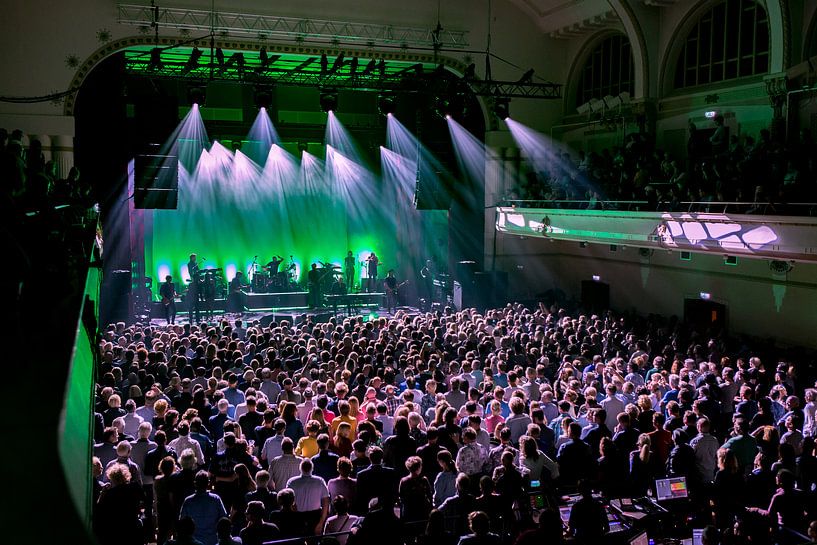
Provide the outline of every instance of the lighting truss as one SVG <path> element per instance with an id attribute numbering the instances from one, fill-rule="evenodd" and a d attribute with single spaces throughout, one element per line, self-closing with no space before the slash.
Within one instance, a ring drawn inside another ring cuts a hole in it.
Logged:
<path id="1" fill-rule="evenodd" d="M 385 92 L 416 92 L 441 96 L 447 92 L 455 81 L 460 91 L 467 87 L 476 96 L 491 97 L 501 96 L 510 98 L 561 99 L 562 85 L 554 83 L 526 83 L 469 79 L 453 80 L 434 76 L 438 64 L 376 59 L 378 65 L 374 70 L 353 69 L 351 56 L 336 70 L 322 71 L 319 55 L 279 54 L 269 56 L 266 64 L 262 63 L 257 52 L 243 50 L 245 62 L 242 70 L 236 63 L 227 62 L 221 64 L 205 53 L 194 69 L 189 66 L 189 48 L 169 47 L 161 52 L 161 63 L 151 63 L 151 48 L 135 48 L 125 52 L 125 67 L 129 74 L 153 77 L 201 81 L 214 80 L 237 81 L 250 84 L 274 85 L 278 84 Z M 357 63 L 358 67 L 367 65 L 372 59 L 360 57 Z M 224 58 L 231 58 L 234 51 L 224 51 Z M 422 75 L 418 75 L 418 65 L 422 68 Z"/>
<path id="2" fill-rule="evenodd" d="M 297 18 L 268 15 L 248 14 L 179 8 L 158 7 L 158 20 L 154 22 L 154 8 L 148 5 L 118 4 L 118 24 L 150 27 L 156 22 L 162 27 L 208 33 L 212 31 L 219 35 L 257 38 L 261 36 L 270 39 L 291 40 L 302 42 L 363 44 L 369 47 L 380 45 L 398 46 L 406 48 L 432 48 L 465 49 L 468 45 L 466 30 L 437 29 L 377 24 L 345 22 L 306 18 Z"/>

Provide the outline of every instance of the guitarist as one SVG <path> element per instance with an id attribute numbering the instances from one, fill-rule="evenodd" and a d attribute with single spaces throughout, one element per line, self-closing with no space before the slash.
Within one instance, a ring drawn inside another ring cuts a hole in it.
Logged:
<path id="1" fill-rule="evenodd" d="M 197 259 L 197 255 L 193 252 L 190 256 L 187 266 L 190 277 L 190 282 L 187 293 L 188 306 L 188 313 L 190 324 L 196 323 L 200 317 L 200 266 Z"/>
<path id="2" fill-rule="evenodd" d="M 237 271 L 235 277 L 231 280 L 229 288 L 229 301 L 228 306 L 232 312 L 237 312 L 241 316 L 245 310 L 246 302 L 246 296 L 242 289 L 248 287 L 244 284 L 242 271 Z"/>
<path id="3" fill-rule="evenodd" d="M 386 305 L 389 312 L 393 314 L 396 305 L 399 287 L 405 284 L 406 282 L 398 284 L 397 280 L 394 274 L 394 270 L 390 269 L 387 274 L 386 278 L 384 280 L 384 284 L 386 295 Z"/>
<path id="4" fill-rule="evenodd" d="M 172 276 L 168 274 L 165 278 L 165 282 L 160 285 L 160 294 L 166 319 L 168 324 L 175 324 L 176 308 L 175 300 L 176 294 L 175 286 L 172 280 Z"/>

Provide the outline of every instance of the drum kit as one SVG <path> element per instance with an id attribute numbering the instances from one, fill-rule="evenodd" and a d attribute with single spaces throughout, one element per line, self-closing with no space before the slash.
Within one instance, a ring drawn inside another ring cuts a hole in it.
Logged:
<path id="1" fill-rule="evenodd" d="M 296 279 L 297 265 L 292 261 L 284 270 L 273 272 L 265 267 L 256 264 L 251 271 L 252 278 L 251 287 L 254 293 L 266 293 L 281 292 L 298 291 Z"/>

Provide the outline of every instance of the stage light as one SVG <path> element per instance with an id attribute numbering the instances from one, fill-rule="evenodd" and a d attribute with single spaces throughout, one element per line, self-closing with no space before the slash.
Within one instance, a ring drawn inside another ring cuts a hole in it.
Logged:
<path id="1" fill-rule="evenodd" d="M 371 59 L 367 64 L 362 73 L 363 76 L 366 76 L 372 73 L 375 69 L 377 64 L 377 60 L 375 59 Z"/>
<path id="2" fill-rule="evenodd" d="M 504 121 L 510 117 L 510 112 L 509 107 L 510 99 L 507 97 L 495 97 L 494 99 L 493 112 L 498 118 Z"/>
<path id="3" fill-rule="evenodd" d="M 441 117 L 446 119 L 455 118 L 460 118 L 464 115 L 465 103 L 465 98 L 463 94 L 458 93 L 450 96 L 442 96 L 437 98 L 435 104 L 435 112 Z"/>
<path id="4" fill-rule="evenodd" d="M 476 66 L 475 63 L 470 63 L 466 68 L 464 72 L 463 77 L 465 80 L 471 80 L 475 79 L 476 76 L 475 71 Z"/>
<path id="5" fill-rule="evenodd" d="M 358 57 L 354 57 L 350 60 L 349 64 L 350 70 L 350 74 L 351 76 L 355 76 L 358 68 L 359 62 L 359 61 Z"/>
<path id="6" fill-rule="evenodd" d="M 700 292 L 699 294 L 701 300 L 708 301 L 711 299 L 711 294 L 707 292 Z"/>
<path id="7" fill-rule="evenodd" d="M 595 98 L 593 98 L 589 100 L 589 105 L 592 112 L 596 112 L 600 111 L 604 109 L 605 105 L 603 101 Z"/>
<path id="8" fill-rule="evenodd" d="M 445 66 L 442 64 L 437 65 L 431 74 L 436 78 L 439 77 L 443 77 L 446 71 Z"/>
<path id="9" fill-rule="evenodd" d="M 378 96 L 377 104 L 379 112 L 383 115 L 390 115 L 394 113 L 396 109 L 396 97 L 391 94 L 382 94 Z"/>
<path id="10" fill-rule="evenodd" d="M 381 77 L 386 75 L 386 65 L 385 60 L 381 59 L 378 64 L 377 67 L 379 73 Z"/>
<path id="11" fill-rule="evenodd" d="M 324 52 L 321 56 L 320 63 L 321 71 L 321 75 L 326 75 L 328 71 L 328 58 L 327 56 Z"/>
<path id="12" fill-rule="evenodd" d="M 422 76 L 424 73 L 423 65 L 420 63 L 418 63 L 413 66 L 413 68 L 416 76 Z"/>
<path id="13" fill-rule="evenodd" d="M 206 101 L 206 87 L 202 86 L 191 86 L 188 90 L 188 99 L 192 106 L 193 105 L 204 106 Z"/>
<path id="14" fill-rule="evenodd" d="M 150 63 L 148 68 L 150 71 L 154 71 L 162 69 L 163 65 L 161 57 L 161 48 L 156 47 L 156 48 L 151 49 L 150 56 Z"/>
<path id="15" fill-rule="evenodd" d="M 244 74 L 243 73 L 245 66 L 245 59 L 243 53 L 238 52 L 233 54 L 231 58 L 231 62 L 235 63 L 237 67 L 240 74 Z"/>
<path id="16" fill-rule="evenodd" d="M 610 109 L 620 107 L 622 103 L 621 98 L 618 96 L 614 97 L 610 95 L 603 96 L 603 100 L 607 108 Z"/>
<path id="17" fill-rule="evenodd" d="M 577 113 L 581 115 L 585 115 L 590 113 L 591 109 L 589 102 L 585 102 L 577 107 L 576 109 Z"/>
<path id="18" fill-rule="evenodd" d="M 201 50 L 196 47 L 192 51 L 189 58 L 186 63 L 183 70 L 184 73 L 188 73 L 193 70 L 197 68 L 199 63 L 199 59 L 201 58 L 202 54 Z"/>
<path id="19" fill-rule="evenodd" d="M 216 60 L 218 65 L 220 69 L 224 69 L 223 68 L 225 64 L 225 58 L 223 50 L 221 48 L 217 48 L 215 52 Z"/>
<path id="20" fill-rule="evenodd" d="M 323 112 L 327 113 L 331 111 L 336 111 L 338 103 L 338 96 L 336 91 L 332 90 L 328 90 L 320 92 L 320 106 Z"/>
<path id="21" fill-rule="evenodd" d="M 269 109 L 272 101 L 272 92 L 271 88 L 258 86 L 259 87 L 255 87 L 254 94 L 254 101 L 256 105 L 259 109 L 262 108 Z"/>
<path id="22" fill-rule="evenodd" d="M 332 68 L 330 72 L 330 75 L 335 73 L 339 71 L 340 69 L 344 64 L 344 54 L 341 52 L 335 60 L 333 64 Z"/>
<path id="23" fill-rule="evenodd" d="M 269 55 L 265 47 L 262 47 L 259 52 L 259 66 L 255 70 L 256 73 L 260 74 L 264 72 L 268 67 L 279 59 L 281 55 Z"/>
<path id="24" fill-rule="evenodd" d="M 534 69 L 532 68 L 531 68 L 523 74 L 521 78 L 519 79 L 517 83 L 520 84 L 527 84 L 532 83 L 534 73 Z"/>
<path id="25" fill-rule="evenodd" d="M 601 278 L 601 276 L 599 275 L 592 275 L 592 280 L 596 282 L 600 282 Z"/>

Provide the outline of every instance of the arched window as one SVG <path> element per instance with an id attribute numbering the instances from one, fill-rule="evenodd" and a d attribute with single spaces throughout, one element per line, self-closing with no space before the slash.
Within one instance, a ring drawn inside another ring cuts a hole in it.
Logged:
<path id="1" fill-rule="evenodd" d="M 716 4 L 699 19 L 688 35 L 677 59 L 674 85 L 676 89 L 690 87 L 768 73 L 770 44 L 768 18 L 765 8 L 754 0 L 725 0 Z"/>
<path id="2" fill-rule="evenodd" d="M 616 96 L 622 92 L 633 94 L 634 82 L 634 65 L 632 53 L 629 41 L 625 35 L 617 34 L 604 39 L 590 54 L 581 72 L 576 95 L 576 106 L 586 103 L 592 98 L 600 99 L 607 95 Z"/>

